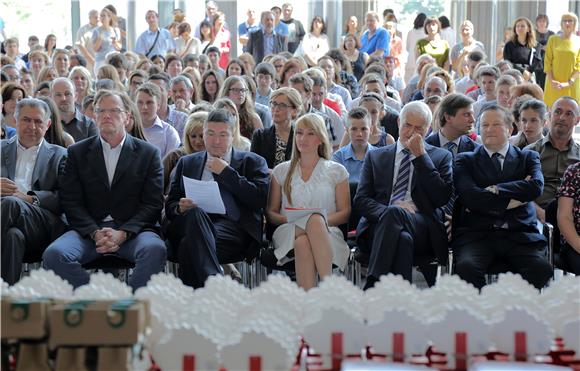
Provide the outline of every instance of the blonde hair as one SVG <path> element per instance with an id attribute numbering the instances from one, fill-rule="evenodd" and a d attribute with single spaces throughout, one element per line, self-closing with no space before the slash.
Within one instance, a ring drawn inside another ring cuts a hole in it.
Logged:
<path id="1" fill-rule="evenodd" d="M 287 198 L 289 205 L 292 205 L 291 188 L 292 175 L 300 160 L 301 156 L 300 152 L 297 147 L 296 134 L 299 128 L 307 128 L 313 130 L 317 136 L 321 141 L 317 151 L 319 156 L 327 160 L 331 159 L 331 146 L 328 138 L 324 120 L 318 115 L 313 113 L 309 113 L 297 119 L 294 134 L 290 164 L 283 187 L 283 191 Z"/>
<path id="2" fill-rule="evenodd" d="M 184 128 L 182 141 L 184 149 L 187 154 L 191 154 L 195 152 L 193 148 L 191 147 L 188 136 L 198 129 L 201 129 L 203 132 L 203 126 L 208 116 L 208 112 L 202 112 L 196 112 L 189 115 L 188 119 Z"/>
<path id="3" fill-rule="evenodd" d="M 272 92 L 268 102 L 272 102 L 276 98 L 280 96 L 286 97 L 291 106 L 296 110 L 296 114 L 292 118 L 293 121 L 302 114 L 303 104 L 302 99 L 300 93 L 296 89 L 288 87 L 282 87 Z"/>
<path id="4" fill-rule="evenodd" d="M 567 13 L 562 14 L 561 19 L 561 26 L 565 18 L 566 19 L 572 18 L 574 21 L 574 31 L 577 31 L 578 29 L 578 16 L 575 14 L 571 12 L 567 12 Z"/>

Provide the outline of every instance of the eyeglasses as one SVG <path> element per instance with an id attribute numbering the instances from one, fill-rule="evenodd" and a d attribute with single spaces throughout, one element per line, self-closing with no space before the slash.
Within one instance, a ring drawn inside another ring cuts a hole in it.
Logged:
<path id="1" fill-rule="evenodd" d="M 273 109 L 279 108 L 284 110 L 290 108 L 290 106 L 284 103 L 270 102 L 270 106 L 272 110 Z"/>
<path id="2" fill-rule="evenodd" d="M 230 88 L 229 91 L 231 93 L 242 94 L 246 94 L 248 91 L 248 89 L 244 88 Z"/>
<path id="3" fill-rule="evenodd" d="M 109 114 L 113 116 L 118 116 L 122 113 L 126 112 L 127 111 L 118 108 L 108 109 L 95 108 L 94 111 L 95 115 L 100 115 Z"/>

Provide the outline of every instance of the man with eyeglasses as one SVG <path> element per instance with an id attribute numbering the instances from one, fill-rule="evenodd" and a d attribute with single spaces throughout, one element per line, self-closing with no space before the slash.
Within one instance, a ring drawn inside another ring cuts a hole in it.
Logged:
<path id="1" fill-rule="evenodd" d="M 95 113 L 100 135 L 68 147 L 68 159 L 62 176 L 59 195 L 70 229 L 48 247 L 43 256 L 44 265 L 69 282 L 76 288 L 89 282 L 89 273 L 81 266 L 102 256 L 111 254 L 136 264 L 128 283 L 134 290 L 146 285 L 151 275 L 162 272 L 166 259 L 165 242 L 158 236 L 158 222 L 163 204 L 163 172 L 159 152 L 155 146 L 126 134 L 126 126 L 130 118 L 130 108 L 121 97 L 124 93 L 102 90 L 95 97 Z"/>
<path id="2" fill-rule="evenodd" d="M 75 88 L 73 83 L 68 78 L 60 77 L 52 81 L 51 86 L 51 96 L 58 108 L 64 130 L 74 138 L 75 142 L 94 136 L 98 134 L 98 130 L 94 122 L 89 118 L 81 113 L 75 106 Z"/>
<path id="3" fill-rule="evenodd" d="M 50 144 L 43 138 L 51 124 L 50 109 L 46 103 L 38 99 L 26 98 L 19 101 L 16 107 L 15 114 L 17 125 L 17 135 L 1 142 L 1 170 L 0 181 L 1 203 L 1 275 L 3 280 L 12 285 L 20 279 L 22 262 L 25 255 L 39 259 L 45 247 L 64 232 L 65 226 L 59 217 L 60 211 L 59 199 L 56 192 L 58 188 L 58 175 L 63 170 L 66 158 L 66 150 L 59 146 Z"/>

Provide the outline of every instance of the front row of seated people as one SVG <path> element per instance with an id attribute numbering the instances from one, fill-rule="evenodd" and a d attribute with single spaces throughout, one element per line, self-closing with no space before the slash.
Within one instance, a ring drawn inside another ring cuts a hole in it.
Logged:
<path id="1" fill-rule="evenodd" d="M 481 108 L 481 147 L 465 136 L 474 126 L 472 100 L 456 94 L 444 98 L 437 118 L 440 129 L 425 140 L 433 117 L 429 107 L 420 101 L 405 105 L 399 115 L 399 138 L 394 144 L 373 150 L 368 144 L 372 118 L 363 106 L 349 113 L 352 162 L 330 162 L 331 150 L 326 123 L 315 112 L 298 117 L 286 145 L 292 146 L 290 161 L 280 162 L 270 171 L 266 160 L 257 154 L 232 148 L 235 117 L 226 109 L 214 109 L 203 124 L 203 138 L 206 150 L 183 157 L 178 161 L 165 204 L 163 197 L 163 171 L 157 147 L 126 134 L 129 109 L 119 92 L 101 91 L 95 98 L 96 121 L 100 134 L 69 147 L 67 151 L 42 139 L 51 123 L 47 104 L 31 97 L 18 102 L 16 113 L 18 136 L 2 142 L 2 278 L 12 284 L 18 280 L 24 255 L 42 255 L 44 265 L 77 287 L 88 282 L 89 276 L 82 266 L 104 254 L 115 254 L 136 264 L 129 283 L 134 290 L 146 284 L 151 275 L 162 271 L 167 257 L 165 244 L 158 233 L 162 207 L 170 223 L 165 236 L 176 251 L 184 284 L 201 288 L 208 276 L 222 273 L 220 264 L 243 260 L 249 249 L 262 241 L 264 209 L 268 222 L 276 228 L 272 238 L 278 263 L 295 260 L 298 285 L 307 289 L 315 285 L 317 275 L 323 278 L 331 274 L 333 265 L 344 269 L 349 252 L 339 226 L 346 224 L 350 215 L 349 171 L 362 169 L 353 207 L 364 216 L 357 227 L 358 246 L 370 256 L 367 289 L 384 274 L 396 273 L 411 281 L 411 270 L 418 257 L 431 256 L 445 264 L 451 234 L 458 275 L 480 289 L 484 284 L 484 275 L 492 263 L 501 260 L 539 289 L 545 285 L 550 276 L 550 267 L 545 257 L 546 241 L 536 227 L 536 212 L 532 201 L 542 194 L 544 180 L 537 151 L 520 150 L 509 143 L 512 125 L 511 113 L 494 104 Z M 182 176 L 200 180 L 216 180 L 226 209 L 225 215 L 207 214 L 186 196 Z M 561 98 L 553 106 L 552 126 L 566 126 L 570 134 L 580 119 L 578 103 L 569 98 Z M 299 105 L 298 94 L 289 93 L 296 102 L 279 102 L 274 108 L 275 124 L 300 115 L 280 112 Z M 288 207 L 314 209 L 301 218 L 289 219 Z M 565 231 L 569 250 L 578 247 L 578 222 L 575 236 L 567 227 Z M 569 186 L 561 192 L 565 198 L 573 194 Z M 289 151 L 280 147 L 281 158 Z"/>

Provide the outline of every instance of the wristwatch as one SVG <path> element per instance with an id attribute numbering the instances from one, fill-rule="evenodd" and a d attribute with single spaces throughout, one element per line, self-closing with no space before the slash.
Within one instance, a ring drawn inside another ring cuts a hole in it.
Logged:
<path id="1" fill-rule="evenodd" d="M 34 195 L 30 196 L 32 197 L 32 205 L 36 206 L 40 206 L 40 201 L 38 197 Z"/>

